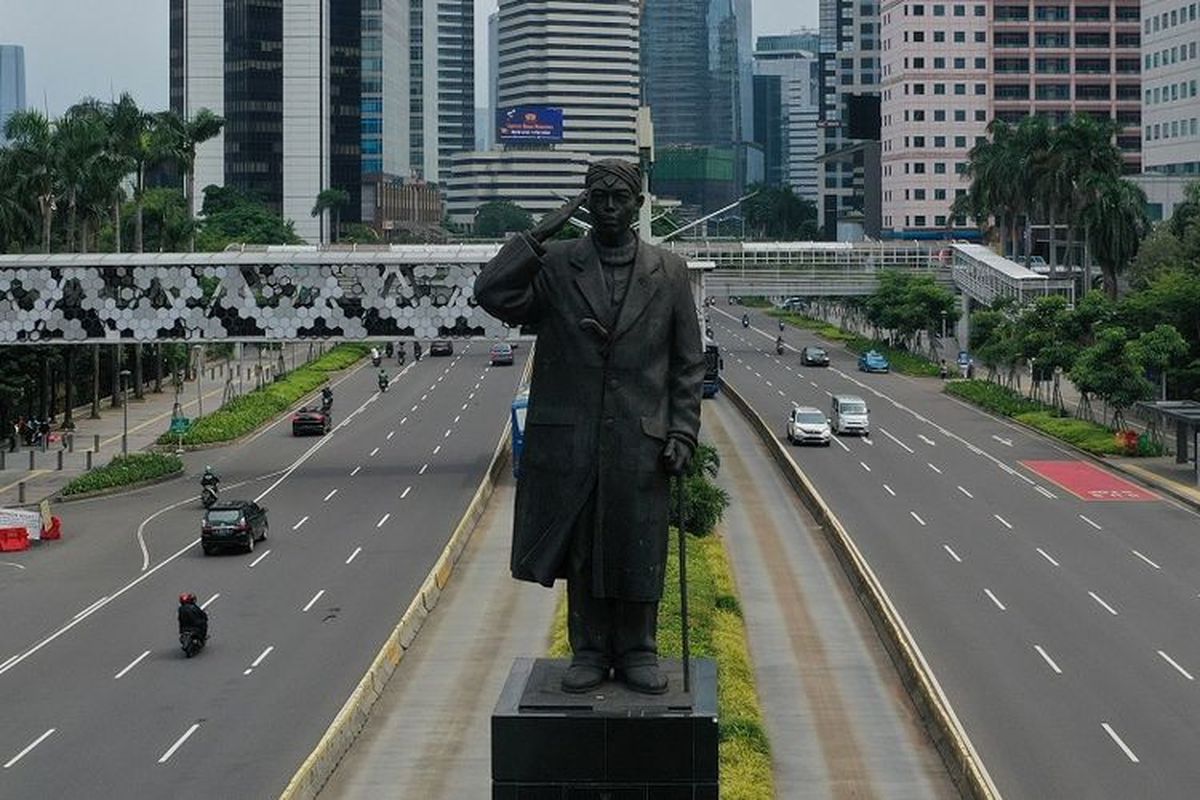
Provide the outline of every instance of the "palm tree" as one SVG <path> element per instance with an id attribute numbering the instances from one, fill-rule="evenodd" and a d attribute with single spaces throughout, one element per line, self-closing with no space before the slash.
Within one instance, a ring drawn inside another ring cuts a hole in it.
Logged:
<path id="1" fill-rule="evenodd" d="M 969 153 L 966 175 L 971 182 L 966 194 L 952 205 L 952 214 L 973 216 L 982 226 L 990 216 L 996 219 L 1003 239 L 1008 239 L 1013 256 L 1017 249 L 1018 216 L 1023 202 L 1019 191 L 1020 161 L 1021 155 L 1016 147 L 1014 127 L 1000 120 L 995 120 L 988 126 L 991 138 L 975 145 Z"/>
<path id="2" fill-rule="evenodd" d="M 326 210 L 332 210 L 334 217 L 332 241 L 337 242 L 340 229 L 340 219 L 341 209 L 349 204 L 350 194 L 345 190 L 337 188 L 323 189 L 317 196 L 316 201 L 311 213 L 314 218 L 323 215 Z"/>
<path id="3" fill-rule="evenodd" d="M 32 207 L 23 193 L 21 183 L 22 176 L 12 152 L 5 149 L 0 149 L 0 252 L 7 252 L 10 245 L 24 242 L 30 225 Z"/>
<path id="4" fill-rule="evenodd" d="M 67 247 L 83 253 L 86 249 L 86 217 L 80 233 L 79 210 L 86 200 L 92 200 L 100 190 L 98 185 L 108 132 L 102 107 L 96 100 L 85 100 L 68 109 L 59 120 L 54 133 L 55 166 L 59 192 L 67 204 L 68 218 Z"/>
<path id="5" fill-rule="evenodd" d="M 1065 198 L 1064 210 L 1067 224 L 1067 246 L 1068 268 L 1075 249 L 1075 233 L 1080 211 L 1091 199 L 1088 193 L 1089 175 L 1102 174 L 1118 177 L 1123 170 L 1123 159 L 1114 142 L 1117 128 L 1111 120 L 1100 120 L 1089 115 L 1076 115 L 1061 130 L 1054 144 L 1060 155 L 1058 164 L 1064 175 L 1064 184 L 1070 188 Z M 1090 290 L 1090 264 L 1085 262 L 1085 292 Z M 1085 230 L 1083 239 L 1089 236 Z"/>
<path id="6" fill-rule="evenodd" d="M 34 201 L 41 217 L 43 253 L 50 253 L 52 219 L 55 209 L 56 157 L 54 139 L 54 127 L 48 118 L 36 110 L 29 109 L 13 112 L 6 121 L 5 130 L 15 169 L 20 176 L 23 192 Z"/>
<path id="7" fill-rule="evenodd" d="M 154 129 L 157 139 L 151 146 L 161 154 L 177 164 L 184 178 L 189 225 L 195 218 L 195 168 L 196 152 L 199 145 L 217 136 L 224 125 L 224 119 L 206 108 L 201 108 L 191 119 L 185 119 L 175 111 L 162 112 L 157 117 Z M 190 235 L 190 250 L 195 250 L 195 230 Z"/>
<path id="8" fill-rule="evenodd" d="M 113 106 L 111 114 L 111 125 L 115 150 L 124 158 L 134 178 L 134 189 L 133 198 L 136 210 L 134 252 L 143 252 L 144 196 L 147 167 L 159 156 L 155 151 L 156 138 L 154 134 L 155 116 L 140 109 L 130 94 L 124 92 Z M 118 251 L 120 251 L 120 219 L 116 219 Z"/>
<path id="9" fill-rule="evenodd" d="M 1081 217 L 1088 233 L 1090 247 L 1103 272 L 1104 290 L 1110 299 L 1117 300 L 1117 276 L 1134 256 L 1150 227 L 1146 211 L 1146 195 L 1140 187 L 1118 176 L 1095 174 L 1086 181 L 1085 192 L 1091 199 L 1081 210 Z"/>

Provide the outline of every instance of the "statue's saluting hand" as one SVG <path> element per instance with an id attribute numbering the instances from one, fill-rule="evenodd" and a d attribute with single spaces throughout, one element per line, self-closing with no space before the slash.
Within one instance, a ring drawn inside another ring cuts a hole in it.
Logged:
<path id="1" fill-rule="evenodd" d="M 583 205 L 588 193 L 584 191 L 558 209 L 545 215 L 541 220 L 529 233 L 538 243 L 544 242 L 552 237 L 562 229 L 570 219 Z"/>

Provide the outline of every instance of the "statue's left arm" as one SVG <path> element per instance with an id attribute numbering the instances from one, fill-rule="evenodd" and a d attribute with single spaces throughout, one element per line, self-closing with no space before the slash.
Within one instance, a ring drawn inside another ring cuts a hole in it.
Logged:
<path id="1" fill-rule="evenodd" d="M 670 346 L 669 404 L 668 437 L 687 446 L 689 453 L 694 452 L 698 440 L 704 361 L 702 341 L 697 312 L 693 299 L 686 264 L 679 259 L 679 268 L 670 270 L 673 325 Z"/>

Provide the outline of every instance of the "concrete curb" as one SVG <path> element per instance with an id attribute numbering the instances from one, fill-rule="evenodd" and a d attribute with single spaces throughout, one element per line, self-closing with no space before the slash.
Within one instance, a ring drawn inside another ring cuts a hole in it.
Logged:
<path id="1" fill-rule="evenodd" d="M 820 525 L 896 666 L 907 693 L 925 721 L 932 738 L 960 791 L 972 797 L 989 800 L 1000 798 L 1000 794 L 957 717 L 921 650 L 868 563 L 847 531 L 811 482 L 765 422 L 733 387 L 726 382 L 723 387 L 726 394 L 756 432 L 804 504 Z"/>
<path id="2" fill-rule="evenodd" d="M 367 723 L 371 712 L 407 649 L 412 645 L 429 614 L 437 604 L 443 589 L 448 585 L 456 565 L 489 501 L 510 454 L 511 419 L 505 425 L 486 473 L 464 514 L 416 595 L 383 645 L 365 674 L 314 749 L 297 770 L 280 796 L 280 800 L 310 800 L 317 796 Z M 522 380 L 527 382 L 533 360 L 531 351 Z"/>

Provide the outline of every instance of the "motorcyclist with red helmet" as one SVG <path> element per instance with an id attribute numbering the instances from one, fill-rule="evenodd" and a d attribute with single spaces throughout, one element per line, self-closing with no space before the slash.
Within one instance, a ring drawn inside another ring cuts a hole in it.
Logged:
<path id="1" fill-rule="evenodd" d="M 185 592 L 179 595 L 178 622 L 180 635 L 194 631 L 199 634 L 202 641 L 207 640 L 208 628 L 208 616 L 204 610 L 199 607 L 195 593 Z"/>

